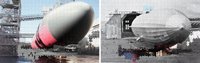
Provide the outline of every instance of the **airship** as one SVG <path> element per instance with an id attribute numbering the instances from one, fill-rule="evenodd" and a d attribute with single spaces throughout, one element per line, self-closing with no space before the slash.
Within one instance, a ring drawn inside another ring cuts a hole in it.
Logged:
<path id="1" fill-rule="evenodd" d="M 130 26 L 134 34 L 138 37 L 137 40 L 137 41 L 142 43 L 146 45 L 147 47 L 147 49 L 151 49 L 151 48 L 155 50 L 156 51 L 162 50 L 163 49 L 168 48 L 178 43 L 180 43 L 182 42 L 189 36 L 191 27 L 191 23 L 189 19 L 184 14 L 177 10 L 171 9 L 159 9 L 161 10 L 157 10 L 151 11 L 151 12 L 147 14 L 143 14 L 139 16 L 132 22 L 131 26 Z"/>
<path id="2" fill-rule="evenodd" d="M 128 51 L 139 56 L 147 55 L 148 56 L 150 55 L 157 56 L 157 52 L 167 53 L 165 54 L 167 54 L 171 52 L 170 46 L 171 47 L 177 44 L 177 43 L 181 43 L 185 41 L 188 37 L 190 35 L 191 31 L 198 30 L 199 30 L 199 27 L 193 24 L 199 24 L 199 22 L 195 21 L 193 21 L 182 12 L 178 10 L 174 9 L 157 9 L 147 13 L 145 13 L 140 15 L 135 18 L 129 27 L 131 28 L 132 32 L 135 36 L 128 39 L 129 40 L 134 43 L 130 44 L 132 45 L 136 48 L 130 49 L 126 49 L 124 50 L 120 45 L 118 49 L 119 55 L 120 57 L 123 53 Z"/>
<path id="3" fill-rule="evenodd" d="M 40 24 L 31 44 L 31 46 L 33 49 L 42 48 L 50 48 L 54 45 L 60 45 L 62 46 L 72 44 L 78 44 L 79 41 L 84 38 L 84 37 L 87 33 L 89 30 L 92 23 L 93 17 L 93 12 L 92 8 L 89 4 L 82 2 L 72 2 L 60 6 L 56 8 L 50 12 L 46 15 L 44 17 L 42 20 L 42 23 Z"/>

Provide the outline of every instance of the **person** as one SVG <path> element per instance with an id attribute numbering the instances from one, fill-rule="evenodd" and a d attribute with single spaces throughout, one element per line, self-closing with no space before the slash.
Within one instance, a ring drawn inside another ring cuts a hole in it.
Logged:
<path id="1" fill-rule="evenodd" d="M 123 54 L 125 57 L 126 62 L 130 62 L 132 56 L 131 52 L 130 52 L 126 50 L 126 52 L 125 50 Z"/>
<path id="2" fill-rule="evenodd" d="M 124 53 L 125 59 L 131 60 L 132 59 L 132 55 L 131 52 L 125 51 Z"/>
<path id="3" fill-rule="evenodd" d="M 138 54 L 134 54 L 133 52 L 132 56 L 131 60 L 132 58 L 132 63 L 138 63 L 136 61 L 138 56 L 136 55 Z"/>

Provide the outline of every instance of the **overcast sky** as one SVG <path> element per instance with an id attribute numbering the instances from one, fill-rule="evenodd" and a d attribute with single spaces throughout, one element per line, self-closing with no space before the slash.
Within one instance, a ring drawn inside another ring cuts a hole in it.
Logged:
<path id="1" fill-rule="evenodd" d="M 171 8 L 176 9 L 184 13 L 189 17 L 200 17 L 200 0 L 102 0 L 101 5 L 102 5 L 101 8 L 101 16 L 103 21 L 108 19 L 105 18 L 107 18 L 109 13 L 114 11 L 116 9 L 120 11 L 121 10 L 139 11 L 143 11 L 143 10 L 145 6 L 149 6 L 152 7 L 152 10 L 164 8 Z"/>

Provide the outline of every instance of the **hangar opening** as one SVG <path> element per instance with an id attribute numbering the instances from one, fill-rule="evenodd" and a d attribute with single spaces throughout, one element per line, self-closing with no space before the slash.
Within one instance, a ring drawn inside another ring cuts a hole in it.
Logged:
<path id="1" fill-rule="evenodd" d="M 128 26 L 131 26 L 132 23 L 135 18 L 141 14 L 136 12 L 131 12 L 133 13 L 125 14 L 122 18 L 122 22 L 121 23 L 122 27 L 121 28 L 122 38 L 129 37 L 133 37 L 134 35 L 130 27 Z"/>

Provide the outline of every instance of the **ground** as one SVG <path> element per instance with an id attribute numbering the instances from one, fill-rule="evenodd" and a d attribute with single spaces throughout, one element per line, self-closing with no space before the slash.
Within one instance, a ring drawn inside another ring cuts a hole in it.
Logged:
<path id="1" fill-rule="evenodd" d="M 197 42 L 192 42 L 194 43 L 190 45 L 192 46 L 188 46 L 188 49 L 192 49 L 192 52 L 186 52 L 177 54 L 173 54 L 159 57 L 151 56 L 141 56 L 139 60 L 135 61 L 138 63 L 199 63 L 200 61 L 200 51 L 197 50 L 200 50 L 199 46 L 200 46 L 199 42 L 200 42 L 200 41 L 196 41 Z M 134 47 L 132 46 L 128 46 L 131 44 L 127 44 L 127 41 L 119 39 L 105 39 L 105 36 L 102 36 L 102 41 L 101 39 L 102 44 L 101 49 L 101 59 L 102 63 L 131 63 L 131 60 L 124 59 L 126 58 L 123 56 L 118 56 L 118 51 L 117 53 L 118 47 L 119 44 L 123 45 L 127 47 Z"/>
<path id="2" fill-rule="evenodd" d="M 37 63 L 99 63 L 99 56 L 97 55 L 80 55 L 76 52 L 58 52 L 46 51 L 42 49 L 35 50 L 31 49 L 20 49 L 20 45 L 18 48 L 18 57 L 6 57 L 6 58 L 15 60 L 11 62 L 20 62 L 25 63 L 23 62 L 30 63 L 34 62 Z M 61 59 L 63 60 L 55 59 L 60 57 L 59 56 L 63 56 L 64 58 Z M 5 63 L 9 63 L 12 61 L 7 60 L 9 61 L 4 61 Z M 2 57 L 2 59 L 3 61 L 5 57 Z M 0 56 L 0 60 L 1 62 L 1 58 Z"/>

